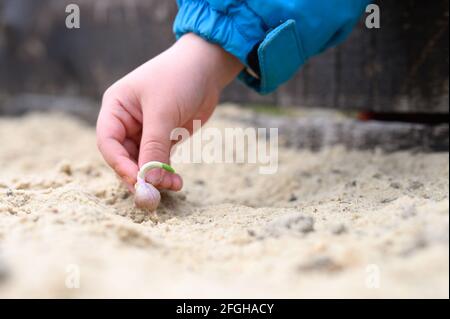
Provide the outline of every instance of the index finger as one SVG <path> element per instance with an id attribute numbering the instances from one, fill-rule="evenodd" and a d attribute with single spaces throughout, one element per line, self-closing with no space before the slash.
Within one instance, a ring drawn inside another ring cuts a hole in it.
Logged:
<path id="1" fill-rule="evenodd" d="M 136 182 L 136 178 L 138 170 L 138 166 L 129 153 L 124 144 L 126 139 L 127 134 L 125 126 L 121 119 L 117 116 L 107 107 L 102 107 L 99 116 L 97 124 L 97 145 L 103 157 L 108 164 L 129 186 L 133 186 Z"/>

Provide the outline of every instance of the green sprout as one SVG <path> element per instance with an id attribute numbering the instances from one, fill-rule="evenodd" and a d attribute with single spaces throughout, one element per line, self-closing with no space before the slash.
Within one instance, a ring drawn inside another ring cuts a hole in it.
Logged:
<path id="1" fill-rule="evenodd" d="M 160 168 L 165 170 L 171 173 L 175 173 L 175 171 L 170 165 L 163 163 L 155 161 L 154 161 L 146 163 L 142 166 L 138 174 L 138 177 L 144 180 L 145 180 L 146 173 L 151 170 L 156 168 Z"/>

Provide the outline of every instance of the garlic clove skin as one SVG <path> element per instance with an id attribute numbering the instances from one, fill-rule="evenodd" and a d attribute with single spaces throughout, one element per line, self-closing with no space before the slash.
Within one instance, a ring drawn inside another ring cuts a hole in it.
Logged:
<path id="1" fill-rule="evenodd" d="M 135 186 L 136 191 L 135 194 L 135 205 L 139 208 L 151 212 L 155 212 L 160 202 L 161 198 L 160 192 L 152 185 L 148 183 L 146 183 L 144 179 L 138 178 L 137 182 Z"/>

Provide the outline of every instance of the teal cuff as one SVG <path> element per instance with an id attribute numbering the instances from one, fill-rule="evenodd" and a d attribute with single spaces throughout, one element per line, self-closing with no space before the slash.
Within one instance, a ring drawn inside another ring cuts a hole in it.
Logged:
<path id="1" fill-rule="evenodd" d="M 209 42 L 220 45 L 223 49 L 237 57 L 244 65 L 247 65 L 247 57 L 253 47 L 259 43 L 265 34 L 264 22 L 243 2 L 236 6 L 225 11 L 220 10 L 212 5 L 206 0 L 178 0 L 179 10 L 174 25 L 174 32 L 177 39 L 187 33 L 194 33 L 200 36 Z"/>
<path id="2" fill-rule="evenodd" d="M 260 73 L 260 78 L 258 79 L 253 76 L 247 71 L 243 71 L 239 76 L 241 80 L 261 94 L 267 94 L 276 90 L 279 86 L 287 81 L 294 76 L 297 70 L 305 63 L 305 59 L 302 46 L 297 33 L 296 22 L 293 20 L 288 20 L 267 34 L 265 38 L 258 48 L 258 57 Z"/>
<path id="3" fill-rule="evenodd" d="M 249 69 L 248 56 L 253 48 L 259 44 L 258 55 L 260 74 L 258 78 L 246 70 L 241 73 L 238 78 L 253 89 L 262 94 L 267 94 L 272 92 L 285 82 L 290 79 L 305 62 L 305 58 L 299 38 L 295 20 L 281 21 L 278 27 L 269 29 L 264 22 L 252 9 L 248 7 L 245 1 L 239 2 L 225 11 L 213 6 L 207 0 L 178 0 L 179 10 L 175 21 L 174 30 L 177 38 L 187 33 L 195 33 L 210 42 L 220 45 L 223 49 L 237 57 Z"/>

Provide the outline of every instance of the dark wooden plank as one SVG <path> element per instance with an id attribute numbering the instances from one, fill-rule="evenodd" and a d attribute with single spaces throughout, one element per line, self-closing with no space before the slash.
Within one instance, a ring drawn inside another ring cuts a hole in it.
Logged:
<path id="1" fill-rule="evenodd" d="M 263 103 L 285 105 L 316 106 L 354 110 L 367 110 L 397 112 L 449 112 L 448 51 L 448 28 L 449 0 L 436 0 L 429 2 L 419 0 L 379 1 L 381 8 L 381 30 L 366 29 L 362 23 L 344 44 L 310 60 L 294 79 L 283 86 L 274 94 L 262 97 L 236 82 L 226 90 L 222 100 L 244 103 Z M 35 0 L 0 0 L 0 94 L 36 93 L 47 94 L 76 94 L 99 98 L 106 87 L 123 75 L 168 47 L 174 40 L 172 33 L 172 23 L 177 10 L 175 1 L 144 0 L 122 1 L 78 1 L 82 11 L 82 28 L 76 31 L 64 29 L 65 6 L 73 1 L 66 0 L 40 0 L 38 7 Z"/>

